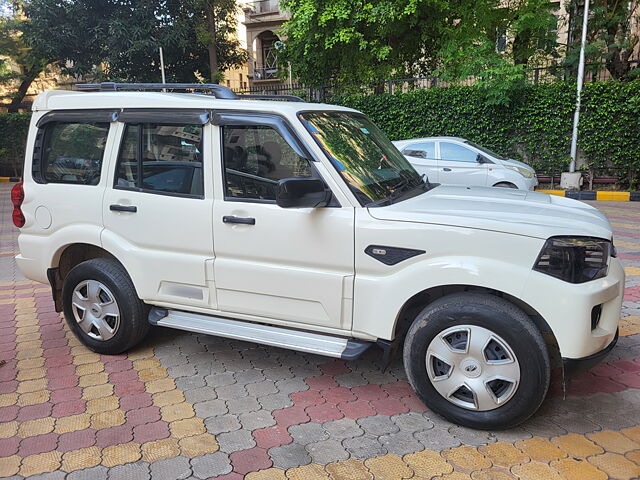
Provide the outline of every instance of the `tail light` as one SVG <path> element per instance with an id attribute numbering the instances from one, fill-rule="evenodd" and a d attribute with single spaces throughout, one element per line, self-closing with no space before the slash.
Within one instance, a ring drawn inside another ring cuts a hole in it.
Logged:
<path id="1" fill-rule="evenodd" d="M 14 225 L 19 228 L 23 227 L 25 223 L 25 218 L 21 210 L 21 206 L 24 200 L 24 195 L 23 182 L 19 182 L 11 189 L 11 200 L 14 208 L 12 216 Z"/>

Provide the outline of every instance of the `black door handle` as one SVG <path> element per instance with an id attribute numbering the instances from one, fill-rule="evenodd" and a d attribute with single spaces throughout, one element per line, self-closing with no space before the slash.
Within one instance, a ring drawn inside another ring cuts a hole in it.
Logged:
<path id="1" fill-rule="evenodd" d="M 443 171 L 451 171 L 451 168 L 445 168 L 447 167 L 443 168 Z"/>
<path id="2" fill-rule="evenodd" d="M 255 218 L 247 217 L 225 216 L 223 216 L 223 223 L 233 223 L 240 224 L 255 225 L 256 221 Z"/>
<path id="3" fill-rule="evenodd" d="M 135 206 L 123 205 L 113 204 L 109 207 L 111 211 L 129 212 L 134 213 L 138 212 L 137 211 L 137 207 Z"/>

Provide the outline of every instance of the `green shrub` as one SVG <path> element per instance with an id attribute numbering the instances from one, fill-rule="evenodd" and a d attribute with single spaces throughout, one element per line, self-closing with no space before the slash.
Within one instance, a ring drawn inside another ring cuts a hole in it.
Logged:
<path id="1" fill-rule="evenodd" d="M 22 175 L 22 171 L 28 130 L 31 114 L 29 113 L 13 113 L 9 114 L 0 114 L 0 176 L 7 176 L 16 177 Z"/>
<path id="2" fill-rule="evenodd" d="M 361 110 L 368 115 L 394 140 L 431 136 L 460 136 L 492 149 L 503 155 L 524 161 L 545 172 L 560 172 L 566 170 L 568 165 L 575 98 L 575 84 L 559 83 L 529 86 L 517 92 L 508 106 L 487 104 L 484 92 L 472 86 L 437 88 L 394 94 L 336 96 L 330 102 Z M 593 83 L 584 85 L 579 136 L 579 147 L 583 152 L 587 165 L 592 168 L 620 167 L 617 172 L 623 175 L 640 170 L 640 80 L 628 83 L 614 82 Z"/>

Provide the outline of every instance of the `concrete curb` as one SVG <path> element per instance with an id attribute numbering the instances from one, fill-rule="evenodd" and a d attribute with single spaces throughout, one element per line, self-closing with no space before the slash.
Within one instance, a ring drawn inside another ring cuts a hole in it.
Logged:
<path id="1" fill-rule="evenodd" d="M 629 201 L 640 201 L 640 192 L 630 192 L 608 191 L 576 191 L 554 190 L 536 190 L 536 191 L 553 195 L 580 200 L 616 201 L 628 202 Z"/>

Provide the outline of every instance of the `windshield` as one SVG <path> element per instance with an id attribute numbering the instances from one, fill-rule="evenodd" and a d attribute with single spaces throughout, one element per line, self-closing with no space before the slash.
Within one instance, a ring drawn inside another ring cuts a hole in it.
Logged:
<path id="1" fill-rule="evenodd" d="M 508 159 L 487 148 L 483 147 L 479 145 L 474 142 L 467 140 L 463 142 L 497 159 L 502 160 L 506 160 Z"/>
<path id="2" fill-rule="evenodd" d="M 425 183 L 422 178 L 405 158 L 374 123 L 362 114 L 347 112 L 307 112 L 300 115 L 302 122 L 325 152 L 332 163 L 364 206 L 381 206 L 422 193 L 425 189 Z"/>

